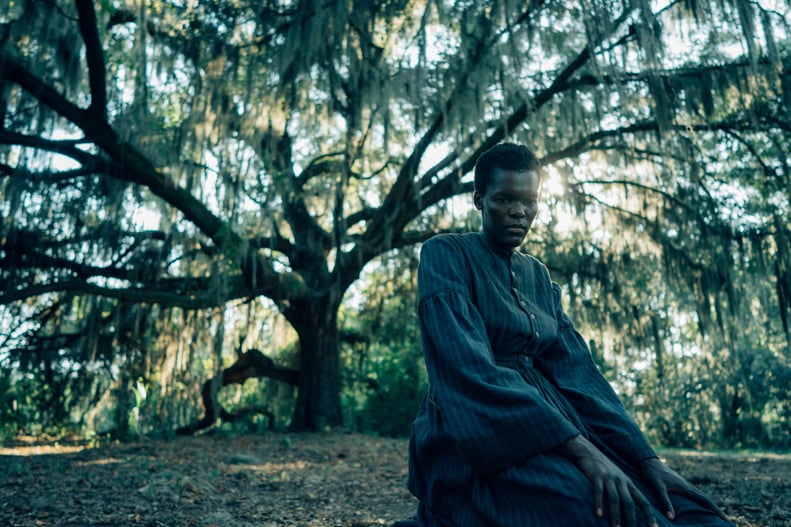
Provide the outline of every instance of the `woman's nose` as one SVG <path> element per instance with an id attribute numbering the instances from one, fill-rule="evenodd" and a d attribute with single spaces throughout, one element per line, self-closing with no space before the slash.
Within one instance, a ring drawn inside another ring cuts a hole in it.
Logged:
<path id="1" fill-rule="evenodd" d="M 512 216 L 517 217 L 522 217 L 526 216 L 526 207 L 520 204 L 516 204 L 509 210 L 509 214 Z"/>

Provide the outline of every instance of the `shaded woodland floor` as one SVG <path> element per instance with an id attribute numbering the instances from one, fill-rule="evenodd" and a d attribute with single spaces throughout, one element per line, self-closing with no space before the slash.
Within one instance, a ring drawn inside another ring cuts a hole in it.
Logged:
<path id="1" fill-rule="evenodd" d="M 0 527 L 96 526 L 197 527 L 244 527 L 317 526 L 366 527 L 390 525 L 394 520 L 407 518 L 414 512 L 414 501 L 405 488 L 407 441 L 344 433 L 298 434 L 272 432 L 254 436 L 211 435 L 167 440 L 147 440 L 88 449 L 76 444 L 47 445 L 21 440 L 0 449 Z M 791 527 L 791 455 L 673 452 L 662 452 L 669 464 L 713 497 L 741 527 Z"/>

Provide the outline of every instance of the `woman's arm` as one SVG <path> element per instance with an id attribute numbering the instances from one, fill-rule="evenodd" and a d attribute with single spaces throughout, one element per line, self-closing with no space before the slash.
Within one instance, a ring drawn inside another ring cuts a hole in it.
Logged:
<path id="1" fill-rule="evenodd" d="M 563 311 L 560 302 L 560 289 L 557 284 L 553 284 L 554 301 L 559 328 L 556 342 L 543 354 L 537 359 L 537 365 L 558 388 L 576 409 L 586 426 L 596 433 L 616 456 L 635 466 L 645 459 L 655 458 L 656 454 L 637 425 L 628 414 L 622 403 L 607 380 L 603 376 L 593 361 L 587 345 Z"/>

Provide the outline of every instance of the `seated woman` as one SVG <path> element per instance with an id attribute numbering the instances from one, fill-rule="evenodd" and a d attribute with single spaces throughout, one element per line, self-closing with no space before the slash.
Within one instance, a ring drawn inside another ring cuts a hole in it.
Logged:
<path id="1" fill-rule="evenodd" d="M 416 522 L 419 526 L 466 527 L 709 526 L 733 525 L 709 498 L 661 462 L 593 362 L 587 346 L 561 308 L 561 290 L 538 260 L 518 251 L 537 213 L 541 170 L 537 159 L 524 145 L 499 144 L 483 154 L 475 166 L 473 201 L 482 214 L 483 228 L 477 233 L 437 235 L 423 245 L 419 269 L 419 316 L 430 388 L 413 425 L 410 443 L 409 488 L 419 501 Z"/>

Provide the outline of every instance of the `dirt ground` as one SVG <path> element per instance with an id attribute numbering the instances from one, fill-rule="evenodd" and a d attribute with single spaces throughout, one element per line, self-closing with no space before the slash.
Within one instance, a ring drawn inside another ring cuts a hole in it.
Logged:
<path id="1" fill-rule="evenodd" d="M 193 527 L 237 527 L 324 526 L 357 527 L 389 526 L 395 520 L 408 518 L 414 512 L 414 501 L 405 488 L 407 443 L 404 439 L 386 439 L 347 433 L 299 434 L 273 433 L 245 436 L 214 435 L 166 440 L 147 440 L 89 448 L 76 444 L 41 444 L 33 440 L 21 440 L 0 449 L 0 527 L 98 526 Z M 791 527 L 791 455 L 676 452 L 661 453 L 669 464 L 713 497 L 741 527 Z"/>

